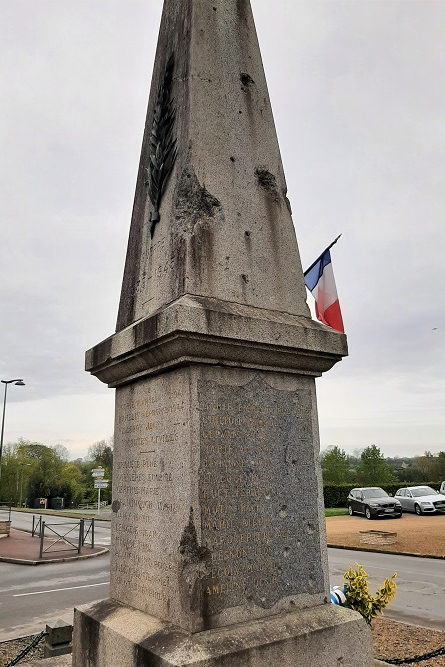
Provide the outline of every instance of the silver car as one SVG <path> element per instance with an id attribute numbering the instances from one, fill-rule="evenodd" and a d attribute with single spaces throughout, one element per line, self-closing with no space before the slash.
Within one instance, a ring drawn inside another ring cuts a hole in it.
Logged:
<path id="1" fill-rule="evenodd" d="M 426 513 L 445 512 L 445 495 L 440 494 L 429 486 L 413 486 L 399 489 L 396 493 L 395 496 L 402 506 L 403 511 L 412 511 L 419 515 Z"/>

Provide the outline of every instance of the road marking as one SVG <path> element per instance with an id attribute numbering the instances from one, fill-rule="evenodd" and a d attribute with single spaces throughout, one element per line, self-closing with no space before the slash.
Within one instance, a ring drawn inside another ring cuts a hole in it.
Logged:
<path id="1" fill-rule="evenodd" d="M 94 584 L 62 588 L 56 589 L 52 589 L 41 591 L 27 593 L 21 594 L 14 594 L 13 597 L 18 597 L 34 595 L 49 593 L 54 592 L 66 591 L 71 590 L 92 587 L 97 586 L 108 585 L 110 582 L 104 582 L 102 583 L 98 583 Z"/>

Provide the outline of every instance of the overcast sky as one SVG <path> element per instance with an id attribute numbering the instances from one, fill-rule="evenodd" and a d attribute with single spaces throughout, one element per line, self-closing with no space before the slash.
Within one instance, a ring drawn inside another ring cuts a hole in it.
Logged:
<path id="1" fill-rule="evenodd" d="M 444 48 L 445 2 L 429 0 L 252 0 L 303 265 L 307 267 L 339 233 L 343 234 L 331 254 L 351 354 L 317 382 L 322 450 L 334 444 L 350 452 L 375 443 L 385 455 L 414 455 L 445 450 L 445 310 L 444 223 L 445 119 Z M 147 102 L 162 4 L 157 0 L 0 0 L 0 379 L 24 378 L 26 387 L 9 386 L 5 426 L 5 443 L 20 438 L 68 448 L 72 457 L 85 456 L 89 445 L 113 433 L 114 392 L 84 372 L 84 351 L 114 333 Z"/>

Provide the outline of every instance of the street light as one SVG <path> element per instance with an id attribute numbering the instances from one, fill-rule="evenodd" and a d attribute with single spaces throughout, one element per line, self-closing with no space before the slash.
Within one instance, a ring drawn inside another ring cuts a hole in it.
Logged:
<path id="1" fill-rule="evenodd" d="M 2 425 L 1 429 L 0 442 L 0 477 L 1 475 L 1 467 L 3 444 L 4 426 L 7 391 L 8 384 L 13 383 L 18 386 L 25 386 L 23 379 L 15 379 L 11 380 L 0 380 L 5 386 L 3 408 Z"/>

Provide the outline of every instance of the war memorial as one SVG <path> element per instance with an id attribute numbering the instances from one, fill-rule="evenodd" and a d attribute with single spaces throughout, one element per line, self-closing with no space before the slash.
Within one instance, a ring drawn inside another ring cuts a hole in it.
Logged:
<path id="1" fill-rule="evenodd" d="M 143 139 L 116 332 L 86 353 L 86 369 L 116 391 L 111 577 L 110 598 L 75 610 L 73 667 L 211 666 L 226 667 L 370 667 L 373 663 L 369 629 L 359 613 L 330 604 L 318 433 L 315 380 L 347 354 L 346 337 L 311 319 L 274 122 L 249 0 L 165 0 Z"/>

